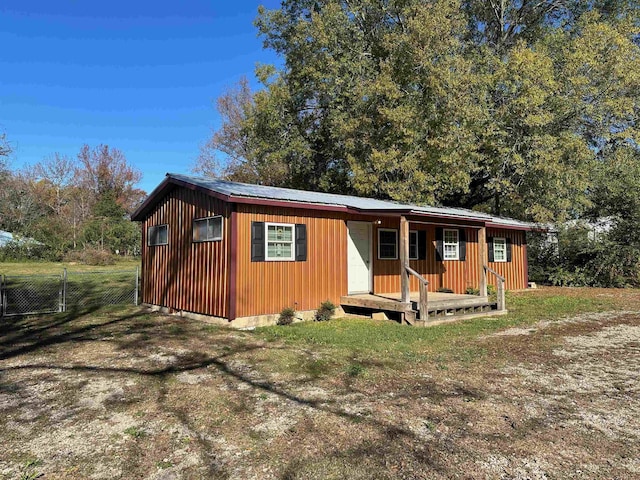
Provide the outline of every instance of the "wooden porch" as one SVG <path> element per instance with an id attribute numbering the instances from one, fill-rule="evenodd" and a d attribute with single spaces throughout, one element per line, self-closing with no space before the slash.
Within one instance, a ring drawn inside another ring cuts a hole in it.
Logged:
<path id="1" fill-rule="evenodd" d="M 399 314 L 401 323 L 424 326 L 455 319 L 494 315 L 501 315 L 507 313 L 505 302 L 505 278 L 487 265 L 486 225 L 478 226 L 478 265 L 480 272 L 479 295 L 454 294 L 428 291 L 429 282 L 418 272 L 409 266 L 409 219 L 401 214 L 399 233 L 399 252 L 401 288 L 399 293 L 379 294 L 349 295 L 341 297 L 341 305 L 348 308 L 355 307 L 371 312 L 395 312 Z M 488 298 L 487 279 L 488 274 L 494 275 L 497 282 L 497 295 L 495 301 Z M 410 279 L 413 275 L 418 280 L 419 292 L 410 292 Z"/>
<path id="2" fill-rule="evenodd" d="M 392 312 L 400 314 L 400 320 L 404 323 L 423 326 L 438 324 L 446 321 L 485 316 L 490 316 L 506 314 L 506 309 L 500 308 L 497 299 L 493 300 L 487 296 L 434 292 L 430 292 L 426 304 L 427 315 L 423 314 L 424 308 L 421 304 L 420 292 L 410 292 L 409 302 L 402 302 L 402 292 L 379 294 L 354 294 L 341 297 L 341 303 L 342 307 L 359 309 L 371 314 L 381 312 L 386 314 Z"/>

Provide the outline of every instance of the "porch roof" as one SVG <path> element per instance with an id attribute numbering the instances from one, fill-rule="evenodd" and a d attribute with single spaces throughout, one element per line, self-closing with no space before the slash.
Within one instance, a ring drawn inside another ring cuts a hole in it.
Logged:
<path id="1" fill-rule="evenodd" d="M 232 203 L 251 203 L 313 209 L 348 211 L 355 213 L 391 215 L 412 215 L 465 220 L 483 223 L 499 222 L 506 220 L 511 221 L 512 228 L 531 229 L 533 224 L 510 219 L 499 219 L 488 214 L 460 208 L 424 206 L 370 198 L 317 192 L 225 181 L 219 179 L 172 173 L 167 173 L 165 180 L 155 189 L 132 216 L 132 220 L 140 220 L 162 194 L 177 185 L 202 191 Z"/>

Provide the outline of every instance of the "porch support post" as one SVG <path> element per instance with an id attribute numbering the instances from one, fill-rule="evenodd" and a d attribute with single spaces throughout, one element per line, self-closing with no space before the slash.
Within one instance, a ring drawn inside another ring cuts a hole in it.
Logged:
<path id="1" fill-rule="evenodd" d="M 400 223 L 399 246 L 399 253 L 401 268 L 401 298 L 403 303 L 410 303 L 410 298 L 409 273 L 406 268 L 409 267 L 409 223 L 405 216 L 400 216 Z"/>
<path id="2" fill-rule="evenodd" d="M 484 267 L 487 263 L 488 259 L 487 251 L 486 232 L 486 226 L 481 226 L 478 231 L 478 264 L 480 276 L 479 292 L 480 296 L 485 297 L 487 296 L 487 273 Z"/>

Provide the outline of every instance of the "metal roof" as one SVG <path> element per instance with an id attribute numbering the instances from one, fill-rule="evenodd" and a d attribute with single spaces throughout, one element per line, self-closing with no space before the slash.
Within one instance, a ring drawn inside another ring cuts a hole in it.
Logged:
<path id="1" fill-rule="evenodd" d="M 191 176 L 181 174 L 167 173 L 168 177 L 195 185 L 228 196 L 274 200 L 322 205 L 340 206 L 363 211 L 390 211 L 407 212 L 419 214 L 430 214 L 439 216 L 458 217 L 477 219 L 481 221 L 490 221 L 492 217 L 484 213 L 458 208 L 423 206 L 354 196 L 333 194 L 259 185 L 231 182 L 212 178 Z"/>
<path id="2" fill-rule="evenodd" d="M 284 205 L 290 203 L 295 206 L 303 208 L 307 205 L 316 209 L 326 207 L 345 209 L 365 213 L 410 214 L 452 219 L 460 219 L 499 225 L 517 229 L 527 229 L 536 228 L 535 224 L 524 222 L 518 220 L 500 217 L 495 217 L 485 213 L 460 208 L 442 207 L 408 204 L 399 202 L 362 197 L 317 192 L 269 186 L 233 182 L 207 177 L 203 177 L 174 173 L 167 173 L 166 178 L 149 196 L 131 217 L 134 220 L 141 220 L 143 216 L 155 203 L 157 198 L 162 196 L 173 184 L 193 186 L 221 196 L 225 200 L 230 202 L 244 200 L 244 203 L 251 203 L 251 199 L 256 199 L 256 203 L 263 202 L 273 202 Z"/>
<path id="3" fill-rule="evenodd" d="M 42 245 L 42 243 L 35 240 L 33 238 L 20 236 L 6 231 L 0 230 L 0 247 L 3 247 L 10 243 L 14 242 L 20 245 L 28 244 L 35 245 Z"/>

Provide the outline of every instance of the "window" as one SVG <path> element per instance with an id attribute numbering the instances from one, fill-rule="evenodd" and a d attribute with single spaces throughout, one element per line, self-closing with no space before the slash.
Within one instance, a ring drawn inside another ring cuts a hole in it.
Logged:
<path id="1" fill-rule="evenodd" d="M 459 260 L 459 231 L 456 229 L 443 229 L 443 246 L 444 260 Z"/>
<path id="2" fill-rule="evenodd" d="M 409 231 L 409 260 L 416 260 L 419 258 L 418 251 L 418 231 Z"/>
<path id="3" fill-rule="evenodd" d="M 218 241 L 222 240 L 222 216 L 213 216 L 215 217 L 210 217 L 194 220 L 193 225 L 193 241 L 197 242 Z"/>
<path id="4" fill-rule="evenodd" d="M 267 232 L 266 239 L 266 260 L 285 261 L 285 260 L 294 261 L 294 225 L 290 224 L 284 224 L 266 223 L 266 228 Z"/>
<path id="5" fill-rule="evenodd" d="M 493 250 L 494 262 L 507 262 L 507 254 L 506 239 L 504 238 L 494 237 L 493 242 Z"/>
<path id="6" fill-rule="evenodd" d="M 148 246 L 168 245 L 168 227 L 167 223 L 162 225 L 152 226 L 148 227 L 147 236 Z"/>
<path id="7" fill-rule="evenodd" d="M 385 259 L 394 260 L 398 258 L 397 240 L 398 232 L 394 229 L 378 229 L 378 259 Z"/>

